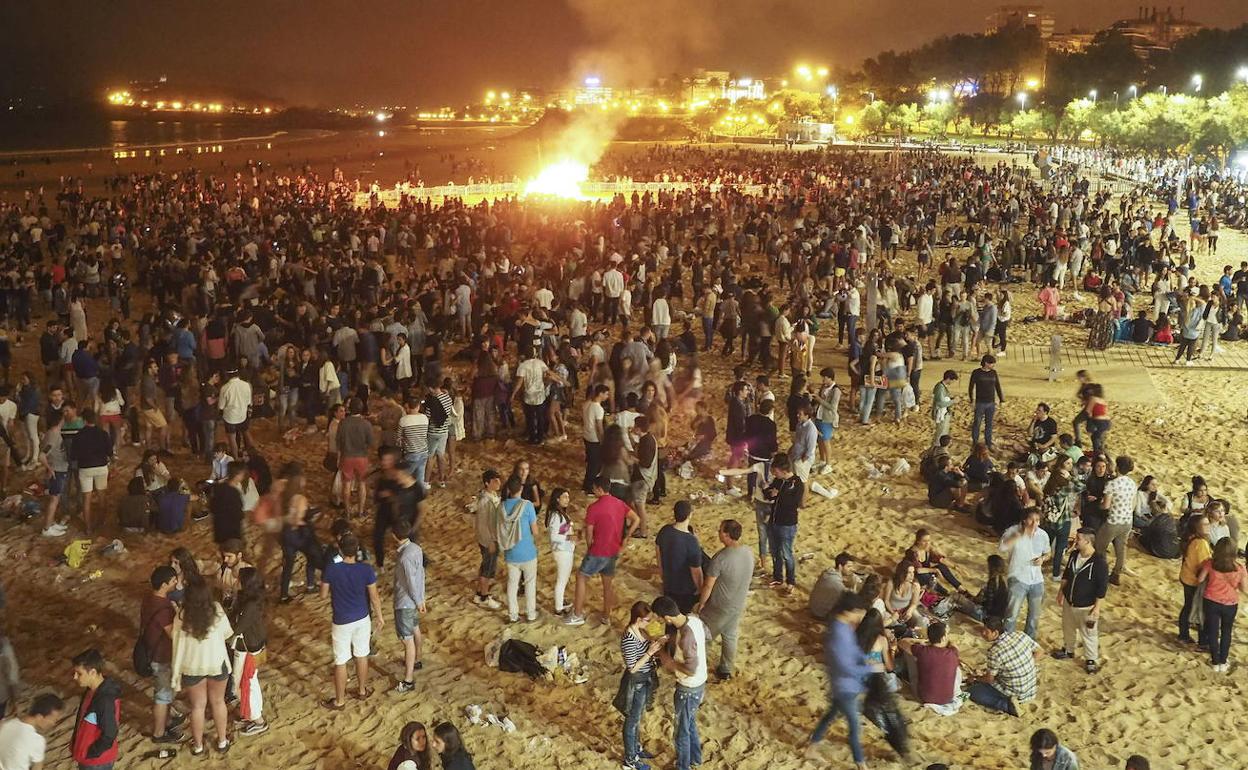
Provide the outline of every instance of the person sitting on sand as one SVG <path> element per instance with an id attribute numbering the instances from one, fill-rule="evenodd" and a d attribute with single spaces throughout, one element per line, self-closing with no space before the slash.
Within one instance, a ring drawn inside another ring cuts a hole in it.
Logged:
<path id="1" fill-rule="evenodd" d="M 1017 705 L 1034 699 L 1037 693 L 1037 661 L 1043 654 L 1042 648 L 1031 638 L 1020 632 L 1006 630 L 1005 623 L 1001 618 L 989 617 L 984 624 L 981 635 L 992 644 L 987 654 L 987 670 L 975 678 L 969 689 L 969 696 L 971 701 L 988 709 L 1018 716 Z"/>
<path id="2" fill-rule="evenodd" d="M 965 475 L 962 470 L 951 465 L 949 457 L 945 456 L 937 459 L 934 473 L 928 482 L 928 500 L 931 505 L 937 508 L 954 510 L 964 512 L 968 510 L 966 505 L 967 483 Z"/>

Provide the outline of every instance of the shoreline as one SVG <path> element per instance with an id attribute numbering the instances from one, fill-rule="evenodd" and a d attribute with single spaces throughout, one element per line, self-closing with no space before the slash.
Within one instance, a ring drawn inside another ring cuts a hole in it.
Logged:
<path id="1" fill-rule="evenodd" d="M 335 129 L 282 129 L 266 134 L 236 137 L 228 139 L 212 140 L 183 141 L 130 144 L 125 143 L 103 146 L 63 148 L 57 148 L 41 150 L 22 150 L 0 151 L 0 160 L 36 160 L 53 155 L 59 159 L 80 155 L 126 151 L 166 149 L 208 144 L 217 145 L 232 145 L 250 142 L 275 141 L 291 142 L 310 139 L 319 139 L 331 137 L 343 131 Z"/>

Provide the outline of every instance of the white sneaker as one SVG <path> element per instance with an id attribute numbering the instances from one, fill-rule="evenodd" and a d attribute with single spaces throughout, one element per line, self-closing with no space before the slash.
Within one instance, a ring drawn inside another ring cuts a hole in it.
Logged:
<path id="1" fill-rule="evenodd" d="M 42 536 L 47 537 L 57 537 L 64 536 L 67 532 L 67 528 L 63 525 L 53 525 L 42 530 Z"/>
<path id="2" fill-rule="evenodd" d="M 475 597 L 474 602 L 480 606 L 484 607 L 491 610 L 497 610 L 501 608 L 502 604 L 491 596 L 487 596 L 485 597 Z"/>

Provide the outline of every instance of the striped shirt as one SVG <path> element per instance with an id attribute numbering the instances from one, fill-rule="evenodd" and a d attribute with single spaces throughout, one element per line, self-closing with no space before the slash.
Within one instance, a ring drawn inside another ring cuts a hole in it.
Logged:
<path id="1" fill-rule="evenodd" d="M 431 418 L 429 424 L 429 433 L 433 435 L 448 434 L 452 422 L 453 400 L 451 396 L 448 392 L 444 391 L 434 397 L 440 402 L 446 416 L 445 420 L 440 424 L 434 424 L 434 420 Z"/>
<path id="2" fill-rule="evenodd" d="M 406 414 L 400 419 L 398 428 L 399 432 L 399 442 L 402 452 L 406 455 L 428 453 L 427 435 L 429 428 L 429 418 L 423 414 Z"/>
<path id="3" fill-rule="evenodd" d="M 626 630 L 621 639 L 621 648 L 625 669 L 628 670 L 645 656 L 649 646 L 649 642 L 636 636 L 633 632 Z M 651 671 L 654 667 L 654 661 L 652 657 L 636 671 L 642 673 Z"/>

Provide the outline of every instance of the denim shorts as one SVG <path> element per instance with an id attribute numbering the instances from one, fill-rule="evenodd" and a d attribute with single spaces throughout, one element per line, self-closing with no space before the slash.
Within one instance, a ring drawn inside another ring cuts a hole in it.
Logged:
<path id="1" fill-rule="evenodd" d="M 445 455 L 446 453 L 449 432 L 436 432 L 430 431 L 428 434 L 428 453 L 430 456 L 437 455 Z"/>
<path id="2" fill-rule="evenodd" d="M 397 637 L 401 640 L 405 640 L 413 638 L 415 632 L 419 627 L 420 620 L 418 611 L 414 608 L 407 608 L 403 609 L 395 608 L 395 630 Z"/>
<path id="3" fill-rule="evenodd" d="M 580 573 L 587 577 L 591 577 L 595 575 L 601 575 L 605 577 L 610 577 L 614 576 L 617 558 L 616 556 L 608 557 L 587 555 L 583 559 L 579 569 Z"/>
<path id="4" fill-rule="evenodd" d="M 172 669 L 171 664 L 152 662 L 151 667 L 153 672 L 152 676 L 154 687 L 154 702 L 158 705 L 168 705 L 173 703 L 175 698 L 175 692 L 172 686 Z"/>

